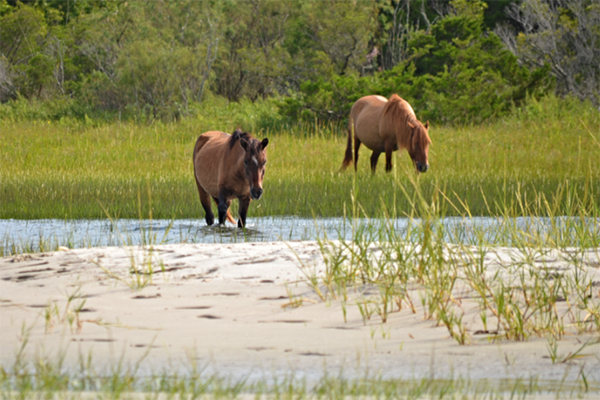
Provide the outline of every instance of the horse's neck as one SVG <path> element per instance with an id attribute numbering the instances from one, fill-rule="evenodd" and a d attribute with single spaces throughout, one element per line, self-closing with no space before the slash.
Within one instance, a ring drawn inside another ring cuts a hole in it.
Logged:
<path id="1" fill-rule="evenodd" d="M 407 113 L 407 115 L 403 118 L 404 122 L 403 127 L 405 134 L 399 135 L 398 140 L 402 142 L 402 146 L 407 149 L 412 149 L 413 143 L 414 135 L 420 135 L 422 130 L 418 128 L 421 124 L 414 114 Z M 410 128 L 412 124 L 414 128 Z"/>
<path id="2" fill-rule="evenodd" d="M 406 123 L 410 123 L 415 126 L 417 126 L 418 123 L 419 125 L 419 122 L 414 112 L 408 103 L 407 104 L 407 110 L 405 118 Z"/>
<path id="3" fill-rule="evenodd" d="M 236 169 L 243 168 L 244 151 L 237 143 L 230 149 L 228 151 L 225 155 L 229 168 Z"/>

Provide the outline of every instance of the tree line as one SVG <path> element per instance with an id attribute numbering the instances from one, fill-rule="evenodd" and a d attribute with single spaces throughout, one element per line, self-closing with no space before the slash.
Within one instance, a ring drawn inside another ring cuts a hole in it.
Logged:
<path id="1" fill-rule="evenodd" d="M 420 117 L 442 123 L 472 123 L 499 116 L 528 98 L 555 91 L 599 103 L 600 66 L 600 6 L 594 0 L 462 0 L 444 1 L 422 0 L 244 0 L 169 1 L 155 0 L 26 0 L 20 1 L 0 0 L 0 102 L 12 104 L 19 101 L 61 102 L 65 104 L 55 116 L 111 115 L 140 116 L 170 120 L 193 114 L 209 94 L 223 97 L 230 101 L 270 99 L 277 102 L 281 119 L 344 120 L 353 101 L 366 94 L 399 94 L 415 105 Z"/>

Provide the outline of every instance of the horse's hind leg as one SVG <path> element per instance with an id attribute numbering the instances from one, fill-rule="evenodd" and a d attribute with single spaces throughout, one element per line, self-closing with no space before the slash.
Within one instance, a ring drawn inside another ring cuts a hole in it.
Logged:
<path id="1" fill-rule="evenodd" d="M 210 197 L 206 191 L 199 185 L 198 184 L 198 189 L 202 206 L 205 212 L 205 218 L 207 225 L 211 226 L 214 222 L 214 215 L 211 208 Z"/>
<path id="2" fill-rule="evenodd" d="M 361 145 L 361 141 L 355 135 L 354 140 L 354 163 L 355 171 L 357 171 L 357 165 L 359 154 L 359 149 Z"/>
<path id="3" fill-rule="evenodd" d="M 372 173 L 375 173 L 379 157 L 380 157 L 381 152 L 377 151 L 373 151 L 373 152 L 370 159 Z"/>

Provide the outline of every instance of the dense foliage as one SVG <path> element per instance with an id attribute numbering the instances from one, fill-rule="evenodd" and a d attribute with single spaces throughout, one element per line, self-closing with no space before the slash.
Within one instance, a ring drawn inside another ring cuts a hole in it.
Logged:
<path id="1" fill-rule="evenodd" d="M 507 8 L 506 14 L 521 27 L 519 33 L 509 26 L 502 26 L 495 30 L 511 50 L 517 55 L 524 64 L 532 67 L 544 65 L 549 67 L 557 79 L 557 92 L 561 94 L 571 93 L 582 99 L 591 99 L 596 105 L 600 104 L 600 3 L 596 1 L 582 0 L 555 0 L 551 1 L 523 0 L 522 4 L 514 4 Z"/>
<path id="2" fill-rule="evenodd" d="M 232 101 L 272 98 L 279 102 L 278 120 L 319 119 L 340 121 L 346 119 L 351 102 L 363 95 L 398 93 L 413 103 L 419 117 L 441 123 L 470 123 L 505 114 L 513 104 L 519 105 L 528 95 L 535 97 L 552 89 L 557 76 L 560 89 L 565 88 L 554 66 L 544 60 L 523 64 L 493 30 L 511 23 L 516 32 L 530 33 L 505 12 L 518 4 L 516 0 L 491 1 L 469 0 L 437 1 L 431 0 L 283 1 L 269 0 L 183 1 L 27 0 L 0 0 L 0 104 L 0 118 L 34 101 L 43 105 L 43 112 L 26 111 L 27 118 L 98 117 L 172 120 L 187 115 L 197 115 L 200 103 L 217 95 Z M 585 8 L 581 15 L 569 15 L 572 25 L 594 11 Z M 550 10 L 560 14 L 563 9 Z"/>
<path id="3" fill-rule="evenodd" d="M 300 116 L 341 119 L 348 115 L 352 103 L 362 96 L 375 93 L 387 96 L 398 92 L 411 103 L 421 118 L 442 122 L 480 122 L 494 116 L 506 113 L 514 103 L 519 104 L 524 100 L 527 94 L 536 95 L 547 92 L 551 82 L 547 67 L 531 71 L 519 65 L 515 56 L 504 48 L 499 38 L 493 34 L 484 35 L 481 19 L 460 15 L 446 17 L 431 27 L 430 31 L 418 31 L 408 41 L 408 57 L 390 70 L 378 72 L 370 76 L 348 75 L 335 75 L 328 80 L 321 78 L 314 81 L 308 80 L 302 84 L 297 95 L 285 99 L 284 113 Z"/>

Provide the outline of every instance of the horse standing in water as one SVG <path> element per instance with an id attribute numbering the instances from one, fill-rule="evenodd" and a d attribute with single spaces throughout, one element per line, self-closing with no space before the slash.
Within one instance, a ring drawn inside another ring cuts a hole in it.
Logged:
<path id="1" fill-rule="evenodd" d="M 359 150 L 361 144 L 372 150 L 371 161 L 371 169 L 374 174 L 379 157 L 383 151 L 386 156 L 386 173 L 392 170 L 392 152 L 401 149 L 406 149 L 415 165 L 417 172 L 425 172 L 429 169 L 428 158 L 428 152 L 431 141 L 428 134 L 429 123 L 427 122 L 423 125 L 416 117 L 411 105 L 394 93 L 389 100 L 381 96 L 371 95 L 363 97 L 356 101 L 352 107 L 350 115 L 347 146 L 345 155 L 341 169 L 345 170 L 352 161 L 352 132 L 354 132 L 354 166 L 356 172 Z"/>
<path id="2" fill-rule="evenodd" d="M 238 129 L 231 135 L 217 131 L 211 131 L 201 134 L 196 142 L 193 154 L 194 172 L 201 203 L 205 211 L 205 220 L 210 227 L 214 222 L 214 215 L 212 211 L 210 198 L 212 197 L 218 207 L 219 224 L 223 224 L 226 218 L 229 222 L 236 223 L 229 211 L 229 206 L 234 198 L 239 199 L 239 214 L 238 227 L 245 227 L 247 213 L 251 199 L 259 199 L 263 192 L 262 185 L 265 171 L 266 157 L 265 149 L 268 144 L 268 139 L 258 140 Z"/>

